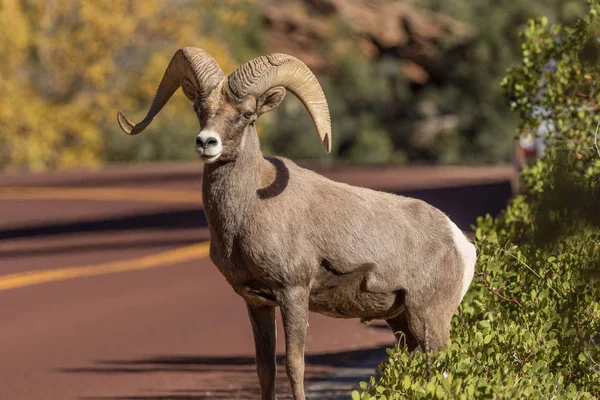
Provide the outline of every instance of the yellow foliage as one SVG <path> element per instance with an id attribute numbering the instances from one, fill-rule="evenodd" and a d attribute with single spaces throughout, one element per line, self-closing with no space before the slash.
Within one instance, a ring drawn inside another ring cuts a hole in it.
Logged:
<path id="1" fill-rule="evenodd" d="M 174 4 L 158 0 L 97 0 L 91 1 L 69 0 L 0 0 L 0 135 L 0 167 L 26 169 L 67 168 L 98 165 L 103 159 L 104 134 L 116 126 L 116 110 L 125 109 L 134 117 L 146 111 L 169 60 L 179 47 L 192 46 L 203 48 L 215 57 L 226 73 L 232 72 L 239 64 L 219 35 L 205 29 L 207 19 L 215 18 L 222 29 L 235 29 L 245 26 L 246 14 L 235 7 L 245 1 L 230 2 L 226 7 L 216 7 L 214 2 L 205 0 L 190 0 Z M 170 118 L 190 118 L 190 105 L 179 90 L 165 111 Z"/>
<path id="2" fill-rule="evenodd" d="M 29 32 L 26 19 L 19 4 L 18 0 L 0 0 L 0 55 L 6 55 L 11 54 L 11 57 L 2 57 L 2 61 L 0 64 L 1 77 L 4 82 L 7 73 L 15 69 L 22 61 L 24 56 L 24 52 L 29 42 Z"/>

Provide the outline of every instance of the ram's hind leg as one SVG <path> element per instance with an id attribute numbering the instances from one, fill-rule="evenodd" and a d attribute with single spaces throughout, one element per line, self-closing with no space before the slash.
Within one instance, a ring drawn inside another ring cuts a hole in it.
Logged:
<path id="1" fill-rule="evenodd" d="M 408 316 L 406 310 L 395 317 L 385 320 L 399 342 L 406 345 L 409 351 L 413 351 L 417 348 L 418 344 L 417 340 L 411 332 L 409 328 L 408 320 Z"/>
<path id="2" fill-rule="evenodd" d="M 402 343 L 405 342 L 409 351 L 418 350 L 424 351 L 426 347 L 431 350 L 435 350 L 446 344 L 450 331 L 450 323 L 455 311 L 447 307 L 433 310 L 408 304 L 404 311 L 397 316 L 386 321 L 398 340 Z"/>
<path id="3" fill-rule="evenodd" d="M 430 308 L 420 307 L 407 307 L 407 319 L 408 329 L 418 344 L 418 348 L 423 351 L 426 349 L 435 350 L 445 345 L 450 335 L 450 325 L 454 310 L 449 307 Z"/>
<path id="4" fill-rule="evenodd" d="M 426 362 L 427 380 L 431 380 L 431 361 L 429 352 L 445 345 L 449 336 L 450 323 L 453 313 L 449 309 L 445 312 L 438 310 L 432 313 L 425 309 L 411 308 L 407 307 L 404 312 L 393 318 L 387 320 L 388 324 L 396 336 L 397 340 L 401 343 L 405 342 L 409 351 L 420 350 L 426 352 Z"/>

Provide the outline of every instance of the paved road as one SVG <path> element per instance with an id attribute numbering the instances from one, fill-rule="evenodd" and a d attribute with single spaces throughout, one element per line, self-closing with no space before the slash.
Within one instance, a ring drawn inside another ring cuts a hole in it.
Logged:
<path id="1" fill-rule="evenodd" d="M 197 164 L 166 164 L 157 166 L 113 167 L 98 171 L 43 174 L 0 174 L 0 400 L 137 399 L 143 400 L 242 399 L 258 398 L 258 385 L 254 372 L 253 341 L 244 305 L 207 258 L 208 233 L 200 199 L 201 169 Z M 466 231 L 477 215 L 498 212 L 505 204 L 510 193 L 507 168 L 450 168 L 360 169 L 323 170 L 333 179 L 422 198 L 446 211 Z M 392 345 L 393 335 L 376 323 L 367 327 L 354 320 L 338 320 L 311 314 L 307 345 L 307 383 L 313 398 L 330 398 L 347 393 L 365 374 L 364 366 L 368 374 L 385 356 L 385 347 Z M 289 390 L 283 367 L 279 369 L 278 391 L 283 399 Z M 278 341 L 278 352 L 284 354 L 283 340 Z"/>

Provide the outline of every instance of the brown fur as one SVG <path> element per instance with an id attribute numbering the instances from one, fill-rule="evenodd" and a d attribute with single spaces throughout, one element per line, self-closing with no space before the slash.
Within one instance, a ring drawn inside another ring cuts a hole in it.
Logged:
<path id="1" fill-rule="evenodd" d="M 464 266 L 456 249 L 446 215 L 422 201 L 335 182 L 283 158 L 264 158 L 261 152 L 254 122 L 261 113 L 277 107 L 285 95 L 283 88 L 273 88 L 258 99 L 251 96 L 239 104 L 232 98 L 225 80 L 206 99 L 194 102 L 202 128 L 219 132 L 223 141 L 223 153 L 216 162 L 205 166 L 203 178 L 204 205 L 211 234 L 210 257 L 236 292 L 247 301 L 255 337 L 259 378 L 264 399 L 274 399 L 274 306 L 281 306 L 286 341 L 287 369 L 295 399 L 304 399 L 303 380 L 303 352 L 309 310 L 336 317 L 386 320 L 394 332 L 403 331 L 410 349 L 425 348 L 425 328 L 429 346 L 434 349 L 445 344 L 449 334 L 450 319 L 459 305 Z"/>

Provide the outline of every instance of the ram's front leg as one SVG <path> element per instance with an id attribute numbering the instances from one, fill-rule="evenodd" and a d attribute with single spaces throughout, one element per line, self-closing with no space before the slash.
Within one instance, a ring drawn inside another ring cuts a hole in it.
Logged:
<path id="1" fill-rule="evenodd" d="M 263 400 L 275 400 L 276 354 L 276 331 L 275 308 L 270 306 L 256 307 L 248 305 L 248 310 L 253 330 L 255 344 L 257 371 Z"/>
<path id="2" fill-rule="evenodd" d="M 308 323 L 309 305 L 309 297 L 310 289 L 306 287 L 293 287 L 283 291 L 280 300 L 280 305 L 285 335 L 286 349 L 286 370 L 291 386 L 294 400 L 305 400 L 304 385 L 304 350 Z"/>

